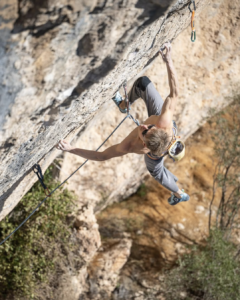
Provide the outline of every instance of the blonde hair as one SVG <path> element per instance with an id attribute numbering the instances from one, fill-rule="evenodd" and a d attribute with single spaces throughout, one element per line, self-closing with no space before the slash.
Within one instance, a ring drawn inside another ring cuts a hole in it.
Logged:
<path id="1" fill-rule="evenodd" d="M 155 128 L 157 129 L 146 133 L 145 138 L 144 138 L 147 148 L 150 149 L 151 153 L 157 156 L 161 156 L 162 153 L 166 150 L 168 145 L 169 145 L 169 137 L 167 133 L 163 130 L 159 128 Z"/>

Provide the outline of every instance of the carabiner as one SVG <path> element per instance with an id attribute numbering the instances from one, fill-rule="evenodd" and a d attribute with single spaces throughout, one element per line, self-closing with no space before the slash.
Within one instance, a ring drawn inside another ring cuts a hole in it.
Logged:
<path id="1" fill-rule="evenodd" d="M 34 172 L 37 176 L 41 184 L 44 189 L 45 195 L 48 197 L 50 197 L 50 193 L 51 194 L 49 190 L 45 184 L 44 181 L 44 176 L 43 176 L 41 168 L 39 164 L 35 164 L 32 168 Z"/>
<path id="2" fill-rule="evenodd" d="M 195 2 L 196 1 L 192 0 L 191 1 L 188 6 L 189 9 L 191 13 L 194 11 L 196 11 L 196 7 Z M 193 11 L 191 8 L 191 4 L 193 4 Z"/>
<path id="3" fill-rule="evenodd" d="M 192 30 L 191 35 L 191 40 L 193 43 L 196 39 L 196 34 L 194 22 L 195 12 L 196 8 L 195 1 L 193 0 L 191 0 L 191 3 L 190 2 L 188 7 L 191 13 L 192 13 L 191 20 L 191 26 Z M 191 5 L 192 3 L 193 5 L 193 10 L 191 9 Z"/>
<path id="4" fill-rule="evenodd" d="M 195 30 L 191 32 L 191 41 L 194 42 L 195 42 L 196 38 L 196 31 Z"/>

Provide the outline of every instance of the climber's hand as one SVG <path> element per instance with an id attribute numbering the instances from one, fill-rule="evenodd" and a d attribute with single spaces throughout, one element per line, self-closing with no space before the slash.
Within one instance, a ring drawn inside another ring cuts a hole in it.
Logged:
<path id="1" fill-rule="evenodd" d="M 60 140 L 58 144 L 56 146 L 57 149 L 60 150 L 65 151 L 69 151 L 73 149 L 73 148 L 70 144 L 70 143 L 65 140 Z"/>
<path id="2" fill-rule="evenodd" d="M 161 55 L 164 62 L 169 63 L 171 60 L 171 43 L 169 42 L 167 43 L 165 43 L 161 49 L 160 48 L 159 52 Z"/>

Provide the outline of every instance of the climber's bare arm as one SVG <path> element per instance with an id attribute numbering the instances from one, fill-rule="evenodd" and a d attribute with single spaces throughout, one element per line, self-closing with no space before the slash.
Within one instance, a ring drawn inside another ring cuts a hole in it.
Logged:
<path id="1" fill-rule="evenodd" d="M 110 147 L 105 150 L 106 151 L 100 152 L 76 148 L 70 145 L 70 143 L 65 140 L 61 140 L 56 146 L 57 149 L 69 152 L 70 153 L 77 155 L 83 158 L 95 161 L 103 161 L 116 157 L 122 156 L 128 153 L 126 148 L 123 143 L 117 144 Z"/>
<path id="2" fill-rule="evenodd" d="M 161 50 L 160 52 L 165 63 L 167 68 L 169 85 L 170 89 L 170 93 L 164 102 L 162 109 L 162 111 L 158 121 L 157 126 L 164 128 L 170 127 L 175 109 L 176 104 L 178 96 L 178 81 L 176 72 L 173 63 L 171 56 L 171 45 L 172 44 L 168 43 L 164 45 L 165 47 L 165 52 L 164 54 Z"/>

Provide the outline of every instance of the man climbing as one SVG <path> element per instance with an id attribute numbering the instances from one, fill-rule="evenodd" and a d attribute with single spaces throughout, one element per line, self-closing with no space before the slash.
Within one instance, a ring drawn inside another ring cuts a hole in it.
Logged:
<path id="1" fill-rule="evenodd" d="M 178 81 L 171 57 L 171 44 L 167 42 L 164 46 L 165 52 L 159 51 L 167 67 L 168 77 L 170 89 L 170 93 L 164 102 L 151 81 L 145 76 L 136 80 L 128 95 L 130 105 L 139 98 L 143 99 L 146 105 L 149 117 L 144 123 L 136 128 L 120 143 L 112 146 L 101 152 L 93 151 L 72 147 L 66 140 L 62 140 L 57 144 L 56 148 L 82 157 L 86 159 L 97 161 L 104 161 L 116 157 L 122 156 L 129 153 L 144 154 L 145 161 L 147 168 L 150 173 L 159 183 L 172 192 L 171 196 L 168 200 L 170 205 L 175 205 L 180 202 L 190 200 L 189 195 L 180 190 L 176 183 L 178 179 L 167 169 L 163 166 L 163 154 L 168 148 L 176 134 L 177 128 L 175 122 L 172 120 L 178 96 Z M 122 113 L 127 112 L 126 105 L 118 91 L 113 100 L 117 105 Z"/>

